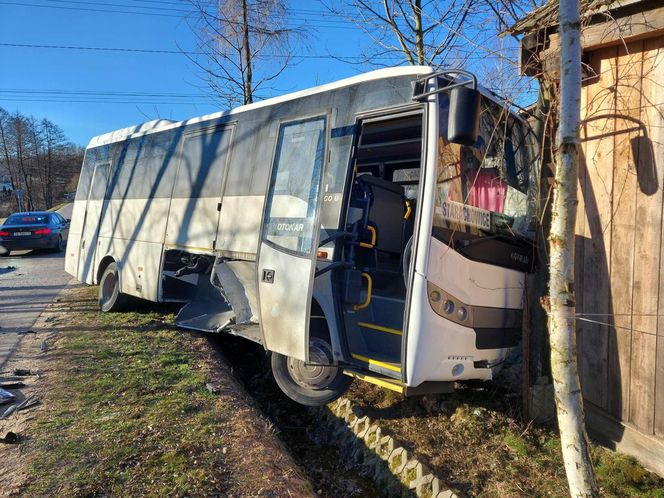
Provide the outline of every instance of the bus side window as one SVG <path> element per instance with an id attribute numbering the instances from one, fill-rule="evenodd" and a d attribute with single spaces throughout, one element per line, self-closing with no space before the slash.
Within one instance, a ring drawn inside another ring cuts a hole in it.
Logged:
<path id="1" fill-rule="evenodd" d="M 324 162 L 326 119 L 322 117 L 309 120 L 282 124 L 280 129 L 267 203 L 263 237 L 272 244 L 301 255 L 309 255 L 313 249 L 312 245 L 314 236 L 314 221 L 318 205 L 321 176 Z"/>
<path id="2" fill-rule="evenodd" d="M 182 151 L 181 163 L 178 173 L 172 197 L 184 198 L 220 197 L 232 133 L 232 128 L 223 128 L 210 133 L 200 133 L 185 135 Z"/>

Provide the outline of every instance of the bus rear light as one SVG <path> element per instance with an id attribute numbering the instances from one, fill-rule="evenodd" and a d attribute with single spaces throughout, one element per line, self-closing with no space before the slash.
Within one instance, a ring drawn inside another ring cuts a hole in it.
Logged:
<path id="1" fill-rule="evenodd" d="M 47 235 L 51 233 L 51 229 L 47 228 L 42 228 L 44 229 L 38 229 L 34 231 L 34 234 L 37 235 Z"/>

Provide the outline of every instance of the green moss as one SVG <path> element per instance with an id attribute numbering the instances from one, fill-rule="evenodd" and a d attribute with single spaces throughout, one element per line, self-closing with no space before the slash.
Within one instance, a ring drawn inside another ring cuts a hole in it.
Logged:
<path id="1" fill-rule="evenodd" d="M 504 438 L 504 444 L 517 455 L 520 457 L 526 457 L 529 452 L 528 444 L 526 440 L 520 436 L 512 433 L 507 433 Z"/>
<path id="2" fill-rule="evenodd" d="M 611 452 L 602 448 L 596 448 L 593 454 L 595 471 L 599 484 L 606 495 L 615 496 L 631 496 L 664 498 L 664 480 L 647 471 L 634 459 L 628 456 Z"/>
<path id="3" fill-rule="evenodd" d="M 399 466 L 401 465 L 402 461 L 402 455 L 397 455 L 389 464 L 389 466 L 390 470 L 394 473 Z"/>
<path id="4" fill-rule="evenodd" d="M 408 485 L 417 478 L 417 473 L 415 468 L 411 468 L 406 471 L 403 475 L 402 482 L 407 485 Z"/>

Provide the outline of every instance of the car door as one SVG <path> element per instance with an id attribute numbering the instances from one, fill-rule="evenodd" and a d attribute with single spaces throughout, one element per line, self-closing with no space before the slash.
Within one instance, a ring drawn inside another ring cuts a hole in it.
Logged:
<path id="1" fill-rule="evenodd" d="M 62 238 L 65 242 L 68 238 L 69 228 L 69 222 L 63 217 L 58 213 L 54 213 L 55 220 L 59 227 Z"/>
<path id="2" fill-rule="evenodd" d="M 315 267 L 315 258 L 319 235 L 319 218 L 322 176 L 326 154 L 326 116 L 281 123 L 278 136 L 263 216 L 257 268 L 261 332 L 267 349 L 294 358 L 307 361 L 310 307 Z"/>

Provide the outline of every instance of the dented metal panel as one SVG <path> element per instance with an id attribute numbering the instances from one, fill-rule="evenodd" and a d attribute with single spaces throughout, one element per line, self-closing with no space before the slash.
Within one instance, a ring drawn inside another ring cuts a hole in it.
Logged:
<path id="1" fill-rule="evenodd" d="M 245 261 L 228 261 L 218 260 L 214 266 L 212 280 L 213 284 L 219 287 L 235 313 L 235 323 L 239 325 L 258 324 L 259 311 L 256 284 L 256 267 L 255 262 Z"/>

